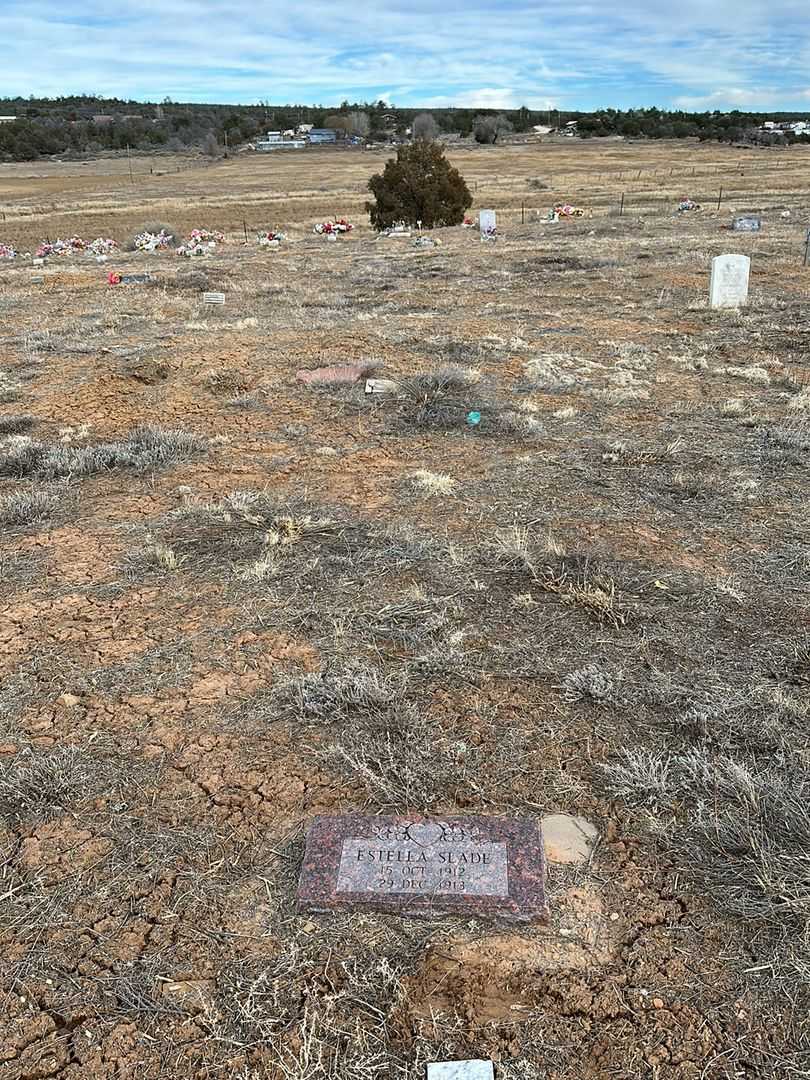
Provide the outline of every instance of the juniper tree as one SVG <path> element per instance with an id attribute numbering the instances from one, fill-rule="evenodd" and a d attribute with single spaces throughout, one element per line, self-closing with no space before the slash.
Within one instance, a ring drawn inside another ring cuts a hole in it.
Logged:
<path id="1" fill-rule="evenodd" d="M 410 145 L 398 147 L 396 159 L 389 159 L 382 174 L 375 174 L 369 181 L 369 189 L 376 200 L 365 204 L 373 225 L 379 231 L 401 221 L 413 225 L 420 221 L 427 228 L 460 224 L 464 218 L 464 212 L 472 204 L 472 197 L 462 176 L 446 159 L 441 145 L 430 141 L 417 140 Z"/>

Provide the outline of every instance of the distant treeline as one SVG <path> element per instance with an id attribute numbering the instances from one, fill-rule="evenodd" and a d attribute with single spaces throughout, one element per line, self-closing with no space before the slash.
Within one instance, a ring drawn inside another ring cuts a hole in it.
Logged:
<path id="1" fill-rule="evenodd" d="M 630 138 L 696 138 L 700 140 L 768 145 L 781 145 L 808 141 L 808 137 L 790 132 L 762 131 L 762 125 L 769 120 L 777 124 L 810 120 L 810 113 L 754 113 L 737 111 L 692 113 L 681 111 L 667 111 L 654 108 L 623 110 L 606 109 L 570 117 L 578 119 L 577 132 L 582 137 L 601 137 L 618 135 Z"/>
<path id="2" fill-rule="evenodd" d="M 0 116 L 15 116 L 17 120 L 0 123 L 0 161 L 30 160 L 49 155 L 75 157 L 130 148 L 137 151 L 201 149 L 212 156 L 248 142 L 270 130 L 288 130 L 304 123 L 339 129 L 374 141 L 402 137 L 421 110 L 398 108 L 381 101 L 356 103 L 345 101 L 338 107 L 295 105 L 226 105 L 164 102 L 146 103 L 83 95 L 55 98 L 0 98 Z M 809 113 L 666 112 L 655 108 L 623 111 L 608 109 L 590 113 L 531 110 L 525 107 L 512 110 L 450 109 L 429 110 L 441 133 L 471 136 L 483 116 L 502 117 L 502 132 L 527 133 L 537 124 L 559 129 L 576 119 L 578 136 L 586 138 L 616 135 L 639 138 L 683 138 L 773 144 L 807 141 L 807 136 L 761 132 L 761 124 L 767 119 L 777 122 L 810 118 Z"/>

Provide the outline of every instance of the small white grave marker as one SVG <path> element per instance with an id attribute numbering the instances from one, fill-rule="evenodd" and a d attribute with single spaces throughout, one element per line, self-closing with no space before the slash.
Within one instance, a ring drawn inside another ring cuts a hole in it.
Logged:
<path id="1" fill-rule="evenodd" d="M 225 294 L 220 292 L 207 292 L 203 294 L 203 302 L 207 304 L 225 304 Z"/>
<path id="2" fill-rule="evenodd" d="M 496 230 L 496 214 L 494 210 L 488 209 L 479 211 L 479 227 L 481 236 L 491 236 L 495 234 Z"/>
<path id="3" fill-rule="evenodd" d="M 427 1080 L 494 1080 L 494 1067 L 491 1061 L 476 1059 L 445 1062 L 431 1063 L 427 1065 Z"/>
<path id="4" fill-rule="evenodd" d="M 397 384 L 394 380 L 370 378 L 365 381 L 365 394 L 377 394 L 394 392 L 397 388 Z"/>
<path id="5" fill-rule="evenodd" d="M 738 307 L 747 302 L 750 267 L 750 258 L 737 254 L 728 254 L 715 257 L 712 261 L 710 285 L 710 304 L 711 308 Z"/>

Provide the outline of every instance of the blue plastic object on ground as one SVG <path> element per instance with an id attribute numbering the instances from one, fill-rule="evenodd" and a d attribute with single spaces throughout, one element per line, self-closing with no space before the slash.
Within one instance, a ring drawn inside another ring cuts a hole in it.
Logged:
<path id="1" fill-rule="evenodd" d="M 479 424 L 481 420 L 481 416 L 480 412 L 476 411 L 469 411 L 466 417 L 467 423 L 471 426 L 475 426 Z"/>

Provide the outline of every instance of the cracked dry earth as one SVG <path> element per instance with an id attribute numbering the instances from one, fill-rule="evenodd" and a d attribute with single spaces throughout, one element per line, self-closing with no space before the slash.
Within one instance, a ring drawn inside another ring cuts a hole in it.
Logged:
<path id="1" fill-rule="evenodd" d="M 103 272 L 78 259 L 44 267 L 39 285 L 22 264 L 0 269 L 2 416 L 31 416 L 25 434 L 0 435 L 0 452 L 27 438 L 70 451 L 123 439 L 141 424 L 198 435 L 197 449 L 161 462 L 55 475 L 5 469 L 0 494 L 42 492 L 49 509 L 28 520 L 3 519 L 0 573 L 0 1079 L 144 1080 L 422 1077 L 427 1060 L 493 1057 L 501 1080 L 689 1080 L 809 1076 L 804 989 L 772 981 L 773 927 L 730 911 L 701 875 L 698 856 L 669 839 L 692 812 L 687 797 L 663 793 L 656 814 L 604 786 L 599 768 L 626 748 L 677 750 L 689 734 L 675 722 L 709 679 L 794 701 L 792 737 L 801 741 L 798 676 L 786 676 L 807 606 L 796 586 L 803 531 L 798 509 L 808 490 L 802 386 L 809 272 L 796 265 L 792 227 L 773 213 L 764 236 L 734 242 L 753 256 L 751 307 L 738 314 L 706 309 L 709 258 L 728 248 L 720 217 L 696 219 L 588 219 L 548 228 L 511 224 L 493 244 L 451 228 L 427 251 L 374 239 L 365 227 L 329 246 L 301 223 L 278 253 L 227 244 L 192 268 L 228 297 L 224 309 L 206 309 L 176 256 L 120 256 L 114 268 L 153 272 L 155 285 L 108 289 Z M 516 929 L 489 923 L 296 913 L 294 891 L 304 832 L 312 815 L 352 812 L 583 814 L 600 832 L 585 863 L 550 865 L 551 925 Z M 367 362 L 405 389 L 368 400 L 359 386 L 305 386 L 294 375 L 300 368 Z M 478 376 L 446 387 L 439 401 L 414 400 L 408 379 L 453 364 Z M 762 431 L 798 439 L 775 461 Z M 574 690 L 596 662 L 608 689 Z M 413 479 L 419 469 L 450 479 L 437 491 Z M 745 754 L 732 738 L 710 752 Z M 476 429 L 462 421 L 470 408 L 483 414 Z"/>

